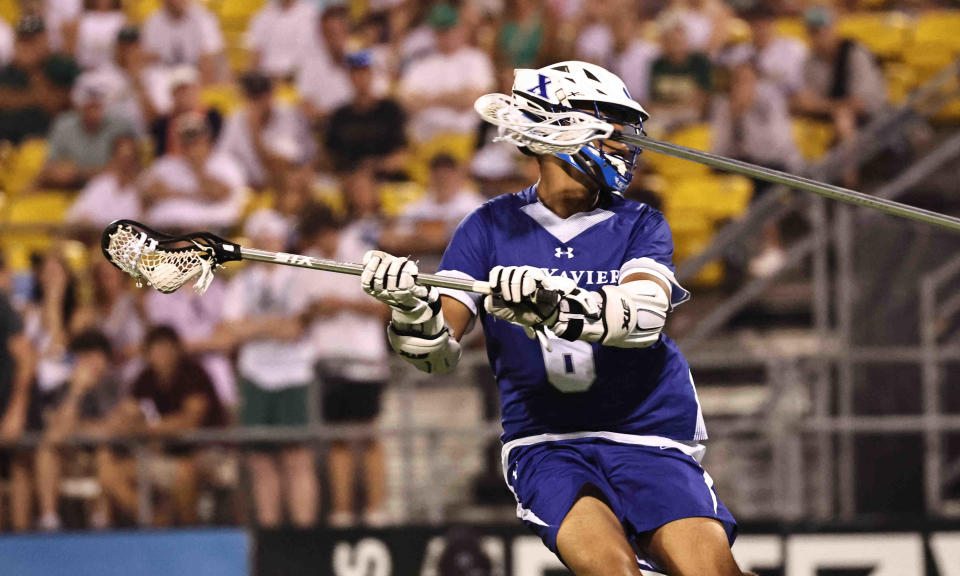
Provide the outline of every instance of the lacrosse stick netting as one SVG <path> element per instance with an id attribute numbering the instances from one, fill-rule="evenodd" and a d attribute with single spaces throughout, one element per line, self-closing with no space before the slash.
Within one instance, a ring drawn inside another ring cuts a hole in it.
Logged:
<path id="1" fill-rule="evenodd" d="M 234 245 L 209 233 L 197 233 L 181 236 L 172 236 L 157 232 L 141 224 L 126 219 L 112 223 L 103 233 L 102 242 L 103 253 L 111 263 L 137 280 L 138 286 L 146 284 L 164 293 L 172 293 L 187 283 L 195 280 L 193 287 L 200 294 L 206 291 L 213 279 L 215 270 L 225 261 L 239 259 L 239 254 Z M 228 252 L 234 252 L 238 255 L 231 258 Z"/>

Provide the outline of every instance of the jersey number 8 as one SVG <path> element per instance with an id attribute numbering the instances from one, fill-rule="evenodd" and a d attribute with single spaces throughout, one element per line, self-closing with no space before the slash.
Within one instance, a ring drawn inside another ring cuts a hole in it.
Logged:
<path id="1" fill-rule="evenodd" d="M 550 338 L 551 351 L 547 351 L 541 342 L 541 349 L 549 382 L 556 388 L 562 392 L 569 393 L 582 392 L 589 389 L 596 378 L 596 372 L 593 347 L 590 343 L 582 341 L 569 341 L 557 338 Z"/>

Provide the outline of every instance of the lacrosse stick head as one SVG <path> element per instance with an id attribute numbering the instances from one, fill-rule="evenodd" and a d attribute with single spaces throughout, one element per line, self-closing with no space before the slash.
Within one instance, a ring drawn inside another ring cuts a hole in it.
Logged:
<path id="1" fill-rule="evenodd" d="M 633 100 L 621 79 L 603 68 L 586 62 L 568 61 L 537 69 L 516 69 L 511 95 L 487 94 L 476 101 L 475 109 L 483 119 L 499 127 L 497 140 L 510 142 L 535 154 L 552 154 L 584 174 L 602 189 L 617 194 L 622 194 L 630 184 L 641 148 L 631 144 L 613 144 L 604 142 L 616 138 L 618 134 L 643 134 L 643 123 L 650 117 L 638 102 Z"/>
<path id="2" fill-rule="evenodd" d="M 199 232 L 176 236 L 156 231 L 140 223 L 130 220 L 118 220 L 109 225 L 103 232 L 101 246 L 104 255 L 111 264 L 133 277 L 139 286 L 146 284 L 164 293 L 171 293 L 192 280 L 194 289 L 201 294 L 208 288 L 213 279 L 215 270 L 225 262 L 241 259 L 240 246 L 207 232 Z"/>

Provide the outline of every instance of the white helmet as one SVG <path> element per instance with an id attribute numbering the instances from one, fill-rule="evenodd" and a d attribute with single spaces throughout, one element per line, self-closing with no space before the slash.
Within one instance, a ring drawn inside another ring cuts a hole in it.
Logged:
<path id="1" fill-rule="evenodd" d="M 642 134 L 642 123 L 650 117 L 640 104 L 632 99 L 624 83 L 618 76 L 599 66 L 582 61 L 564 61 L 538 69 L 516 69 L 512 91 L 514 101 L 518 107 L 531 116 L 535 116 L 537 110 L 556 112 L 575 109 L 587 112 L 603 120 L 621 125 L 623 131 Z M 640 149 L 630 145 L 626 153 L 603 148 L 602 141 L 585 146 L 575 154 L 554 154 L 586 175 L 603 188 L 613 193 L 622 194 L 630 184 Z"/>

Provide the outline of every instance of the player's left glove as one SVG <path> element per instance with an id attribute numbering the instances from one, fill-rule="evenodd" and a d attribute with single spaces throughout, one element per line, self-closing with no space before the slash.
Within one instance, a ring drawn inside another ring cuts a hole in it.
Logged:
<path id="1" fill-rule="evenodd" d="M 565 289 L 575 288 L 575 284 L 560 286 L 556 278 L 548 276 L 543 270 L 529 266 L 495 266 L 490 272 L 488 281 L 491 287 L 492 293 L 484 298 L 484 308 L 487 313 L 522 327 L 530 338 L 534 338 L 537 331 L 552 326 L 559 314 L 559 300 Z"/>

